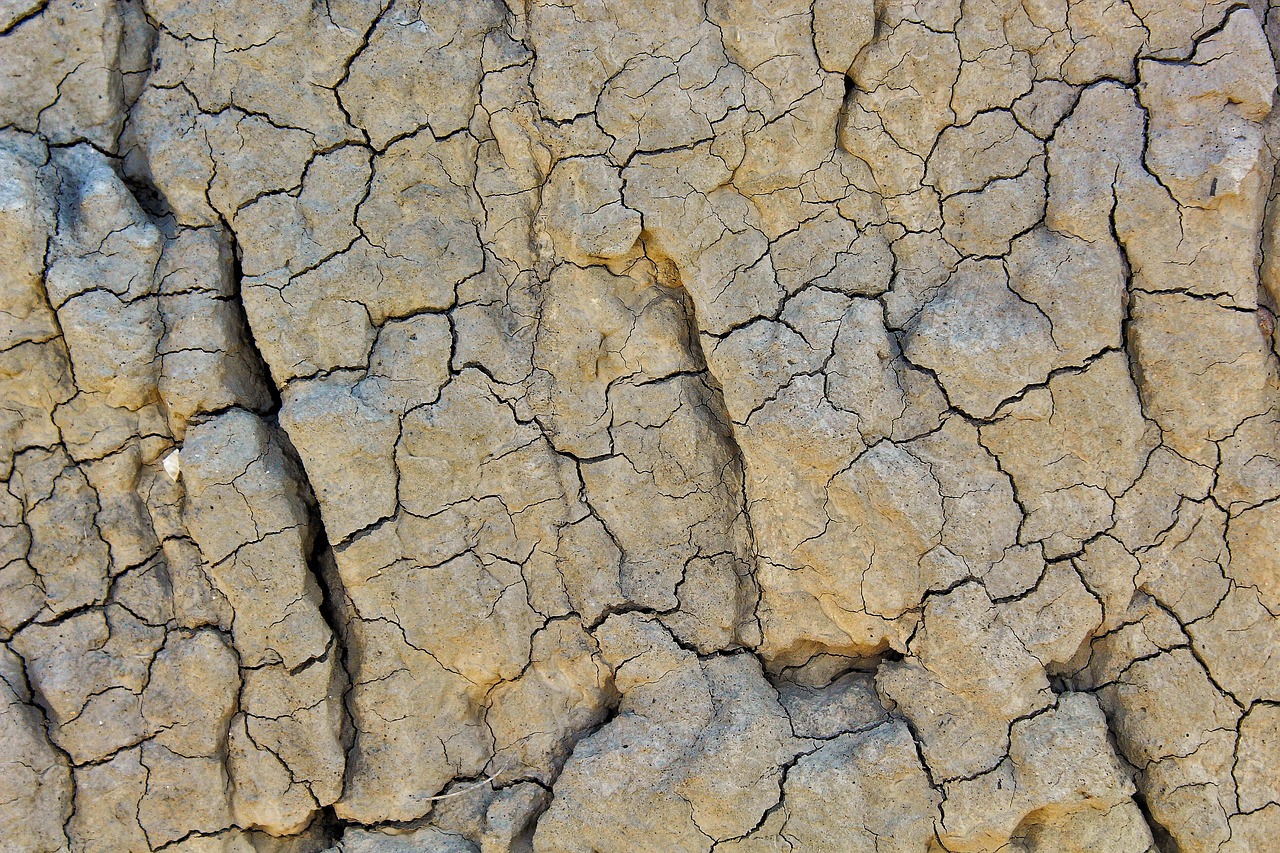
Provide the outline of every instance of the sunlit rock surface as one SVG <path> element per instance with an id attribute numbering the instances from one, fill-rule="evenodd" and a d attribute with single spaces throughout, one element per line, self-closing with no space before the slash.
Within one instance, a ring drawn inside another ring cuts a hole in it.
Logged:
<path id="1" fill-rule="evenodd" d="M 663 0 L 326 0 L 0 0 L 0 702 L 0 852 L 319 853 L 711 853 L 1267 853 L 1280 834 L 1280 411 L 1276 76 L 1280 7 L 1224 0 Z"/>

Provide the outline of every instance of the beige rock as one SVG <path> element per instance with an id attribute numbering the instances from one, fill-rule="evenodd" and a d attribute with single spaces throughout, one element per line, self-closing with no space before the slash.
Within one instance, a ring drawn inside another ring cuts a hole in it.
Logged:
<path id="1" fill-rule="evenodd" d="M 381 327 L 370 356 L 369 375 L 358 385 L 357 394 L 368 401 L 402 412 L 423 404 L 435 402 L 449 378 L 449 359 L 453 341 L 451 324 L 445 316 L 427 313 L 397 321 L 389 321 Z"/>
<path id="2" fill-rule="evenodd" d="M 934 578 L 926 558 L 941 534 L 944 521 L 944 508 L 939 486 L 924 463 L 888 442 L 864 452 L 847 470 L 833 479 L 828 490 L 828 513 L 831 521 L 817 538 L 800 545 L 792 560 L 831 572 L 842 569 L 849 575 L 831 578 L 829 593 L 846 609 L 892 619 L 917 604 L 924 591 L 939 581 L 944 584 L 952 578 Z"/>
<path id="3" fill-rule="evenodd" d="M 1134 295 L 1131 338 L 1145 413 L 1160 425 L 1171 449 L 1195 463 L 1212 466 L 1218 452 L 1209 443 L 1229 436 L 1246 419 L 1268 412 L 1275 392 L 1276 362 L 1251 313 L 1220 307 L 1212 301 L 1172 294 Z M 1186 328 L 1202 330 L 1198 336 L 1185 335 Z"/>
<path id="4" fill-rule="evenodd" d="M 393 460 L 401 425 L 395 414 L 366 403 L 342 374 L 327 378 L 293 383 L 287 390 L 281 411 L 281 426 L 289 433 L 306 469 L 329 534 L 337 543 L 393 514 L 398 504 L 399 475 Z"/>
<path id="5" fill-rule="evenodd" d="M 883 329 L 882 307 L 869 300 L 857 299 L 850 301 L 832 345 L 832 356 L 825 365 L 827 395 L 836 409 L 856 414 L 859 422 L 858 430 L 863 441 L 868 444 L 893 436 L 908 407 L 908 391 L 914 391 L 902 375 L 907 372 L 896 344 Z"/>
<path id="6" fill-rule="evenodd" d="M 0 776 L 0 795 L 5 805 L 0 814 L 4 835 L 3 847 L 9 850 L 30 850 L 39 853 L 64 849 L 67 842 L 64 827 L 72 815 L 72 779 L 65 755 L 56 750 L 46 738 L 44 712 L 35 705 L 26 683 L 23 661 L 6 644 L 0 652 L 0 687 L 3 691 L 4 709 L 0 717 L 0 741 L 4 746 L 4 772 Z"/>
<path id="7" fill-rule="evenodd" d="M 1121 255 L 1111 240 L 1090 243 L 1039 227 L 1014 241 L 1007 260 L 1011 290 L 1040 309 L 1051 322 L 1050 332 L 1063 365 L 1073 365 L 1107 349 L 1122 346 L 1121 326 L 1127 304 L 1125 293 L 1125 272 Z"/>
<path id="8" fill-rule="evenodd" d="M 262 276 L 283 268 L 296 275 L 349 248 L 361 236 L 354 220 L 356 208 L 369 189 L 373 159 L 370 153 L 356 147 L 344 147 L 326 154 L 318 155 L 302 177 L 301 186 L 296 194 L 271 193 L 256 199 L 237 212 L 236 221 L 240 233 L 243 271 L 247 276 Z"/>
<path id="9" fill-rule="evenodd" d="M 1234 853 L 1265 848 L 1280 819 L 1280 809 L 1274 805 L 1269 805 L 1256 812 L 1245 814 L 1233 815 L 1230 822 L 1231 838 L 1221 849 Z"/>
<path id="10" fill-rule="evenodd" d="M 135 747 L 118 753 L 107 761 L 75 769 L 75 809 L 67 825 L 73 849 L 103 853 L 110 850 L 143 851 L 150 850 L 151 846 L 139 819 L 140 803 L 146 792 L 147 770 L 140 762 L 140 748 Z"/>
<path id="11" fill-rule="evenodd" d="M 228 781 L 220 756 L 195 757 L 179 754 L 153 740 L 142 744 L 140 762 L 146 773 L 146 788 L 138 807 L 137 817 L 150 845 L 157 847 L 182 839 L 193 831 L 211 833 L 227 828 L 232 824 L 232 814 L 227 795 Z"/>
<path id="12" fill-rule="evenodd" d="M 1280 433 L 1275 430 L 1277 412 L 1246 419 L 1231 436 L 1219 442 L 1220 457 L 1214 491 L 1216 498 L 1233 517 L 1247 509 L 1252 509 L 1277 497 L 1277 466 L 1280 453 L 1273 449 L 1273 444 Z"/>
<path id="13" fill-rule="evenodd" d="M 678 148 L 712 137 L 711 121 L 723 119 L 728 108 L 741 104 L 741 72 L 732 65 L 723 64 L 721 47 L 705 37 L 681 57 L 636 55 L 606 83 L 597 100 L 596 114 L 600 129 L 615 142 L 608 149 L 615 161 L 626 162 L 637 150 L 648 151 Z"/>
<path id="14" fill-rule="evenodd" d="M 501 9 L 496 2 L 484 2 L 457 7 L 438 7 L 413 1 L 388 5 L 348 67 L 337 93 L 353 124 L 366 132 L 371 143 L 380 150 L 391 140 L 425 129 L 428 133 L 442 138 L 467 126 L 476 103 L 481 72 L 480 57 L 483 33 L 500 23 Z M 449 76 L 425 80 L 419 77 L 419 69 L 425 67 L 448 69 Z M 403 82 L 389 98 L 383 82 L 390 77 Z"/>
<path id="15" fill-rule="evenodd" d="M 429 826 L 416 830 L 412 830 L 401 833 L 392 833 L 357 829 L 346 832 L 338 846 L 330 849 L 344 853 L 418 853 L 423 850 L 432 853 L 475 853 L 479 849 L 464 837 Z"/>
<path id="16" fill-rule="evenodd" d="M 1139 97 L 1152 115 L 1147 163 L 1181 205 L 1210 208 L 1219 193 L 1228 197 L 1242 194 L 1252 173 L 1261 139 L 1257 122 L 1269 111 L 1276 83 L 1265 39 L 1253 16 L 1246 12 L 1229 15 L 1221 30 L 1198 44 L 1190 65 L 1178 65 L 1149 60 L 1140 65 Z M 1229 135 L 1200 118 L 1203 113 L 1223 113 L 1232 129 Z M 1229 87 L 1233 95 L 1225 98 L 1221 91 Z"/>
<path id="17" fill-rule="evenodd" d="M 1052 709 L 1012 724 L 1008 758 L 994 769 L 975 778 L 947 783 L 940 839 L 950 849 L 965 851 L 998 849 L 1016 833 L 1040 835 L 1035 826 L 1067 823 L 1072 817 L 1116 808 L 1128 803 L 1135 788 L 1107 739 L 1107 721 L 1095 698 L 1087 693 L 1064 693 Z M 1152 844 L 1148 832 L 1132 832 L 1145 846 Z"/>
<path id="18" fill-rule="evenodd" d="M 545 217 L 545 225 L 561 255 L 572 262 L 585 265 L 597 260 L 623 256 L 633 246 L 640 235 L 642 226 L 640 214 L 627 208 L 622 201 L 620 171 L 600 157 L 560 161 L 552 171 L 542 194 L 542 207 Z"/>
<path id="19" fill-rule="evenodd" d="M 996 422 L 981 429 L 981 438 L 1011 477 L 1026 518 L 1020 532 L 1023 542 L 1043 541 L 1047 556 L 1054 557 L 1075 552 L 1098 532 L 1111 527 L 1116 500 L 1136 482 L 1159 438 L 1155 427 L 1143 419 L 1138 394 L 1130 378 L 1125 356 L 1112 352 L 1099 358 L 1082 371 L 1056 373 L 1044 387 L 1036 388 L 998 410 Z"/>
<path id="20" fill-rule="evenodd" d="M 1013 104 L 1012 109 L 1020 124 L 1025 127 L 1039 139 L 1044 139 L 1054 134 L 1062 120 L 1077 107 L 1080 94 L 1079 90 L 1061 81 L 1051 80 L 1042 80 L 1036 82 L 1029 91 L 1017 99 Z"/>
<path id="21" fill-rule="evenodd" d="M 1009 277 L 1003 264 L 992 259 L 965 262 L 956 269 L 939 295 L 922 308 L 906 332 L 903 349 L 910 362 L 933 371 L 953 404 L 976 417 L 989 417 L 1000 404 L 1028 386 L 1045 381 L 1050 371 L 1059 364 L 1050 321 L 1042 310 L 1020 298 L 1009 286 Z"/>
<path id="22" fill-rule="evenodd" d="M 961 255 L 985 257 L 1008 254 L 1013 239 L 1029 230 L 1044 218 L 1046 168 L 1042 157 L 1032 159 L 1024 171 L 1011 178 L 994 180 L 979 191 L 956 194 L 945 199 L 942 204 L 943 236 Z"/>
<path id="23" fill-rule="evenodd" d="M 844 83 L 839 75 L 821 75 L 818 87 L 787 106 L 787 112 L 757 129 L 752 128 L 745 135 L 743 160 L 734 174 L 745 194 L 763 196 L 797 185 L 808 174 L 819 169 L 827 158 L 826 148 L 836 139 L 839 113 L 844 99 Z M 772 100 L 787 101 L 785 87 L 783 92 L 771 92 Z M 798 150 L 806 152 L 804 156 L 795 156 L 797 141 L 802 147 Z M 775 63 L 771 62 L 756 69 L 756 73 Z M 794 74 L 790 80 L 803 79 L 802 74 Z M 754 106 L 749 97 L 748 106 Z M 749 83 L 746 91 L 751 94 Z"/>
<path id="24" fill-rule="evenodd" d="M 1225 568 L 1230 562 L 1231 555 L 1223 538 L 1225 519 L 1220 511 L 1210 503 L 1200 504 L 1186 502 L 1179 507 L 1174 525 L 1160 536 L 1152 546 L 1138 552 L 1139 570 L 1134 579 L 1137 586 L 1167 606 L 1184 622 L 1191 622 L 1211 614 L 1227 593 L 1228 587 Z"/>
<path id="25" fill-rule="evenodd" d="M 622 697 L 618 715 L 607 726 L 581 742 L 557 783 L 557 795 L 538 824 L 533 843 L 538 850 L 580 850 L 616 848 L 637 832 L 674 850 L 708 850 L 717 841 L 745 835 L 778 799 L 782 776 L 781 765 L 795 751 L 786 716 L 750 655 L 713 656 L 705 662 L 677 646 L 658 622 L 630 615 L 610 618 L 599 633 L 603 656 L 615 667 L 615 682 Z"/>
<path id="26" fill-rule="evenodd" d="M 1121 753 L 1144 772 L 1138 781 L 1154 817 L 1173 833 L 1179 844 L 1192 849 L 1209 849 L 1225 842 L 1229 834 L 1225 806 L 1231 803 L 1234 793 L 1230 773 L 1235 726 L 1239 713 L 1234 705 L 1221 695 L 1188 651 L 1181 649 L 1132 664 L 1117 686 L 1102 690 L 1102 699 L 1113 720 Z M 1167 719 L 1171 712 L 1178 715 L 1177 722 Z"/>
<path id="27" fill-rule="evenodd" d="M 1130 252 L 1136 288 L 1148 291 L 1174 291 L 1221 298 L 1224 304 L 1250 309 L 1256 305 L 1258 242 L 1252 235 L 1260 231 L 1265 175 L 1270 169 L 1270 157 L 1261 150 L 1262 120 L 1269 111 L 1275 83 L 1273 64 L 1249 13 L 1230 17 L 1222 29 L 1199 44 L 1194 60 L 1185 66 L 1153 61 L 1140 62 L 1139 96 L 1148 116 L 1148 143 L 1141 165 L 1160 181 L 1159 186 L 1133 163 L 1133 179 L 1125 182 L 1116 220 L 1117 230 Z M 1197 272 L 1188 275 L 1193 258 Z"/>
<path id="28" fill-rule="evenodd" d="M 1123 615 L 1124 624 L 1092 639 L 1087 652 L 1083 651 L 1071 664 L 1081 666 L 1072 676 L 1073 681 L 1087 690 L 1117 682 L 1134 661 L 1151 657 L 1178 647 L 1186 646 L 1189 640 L 1183 628 L 1169 612 L 1144 592 L 1132 596 L 1132 601 Z"/>
<path id="29" fill-rule="evenodd" d="M 373 162 L 371 179 L 363 177 L 363 161 L 332 163 L 338 187 L 320 184 L 312 196 L 304 191 L 289 226 L 308 233 L 313 261 L 298 264 L 295 270 L 257 256 L 269 253 L 273 245 L 254 246 L 254 270 L 262 271 L 246 282 L 245 307 L 256 338 L 277 382 L 339 368 L 366 368 L 376 329 L 390 319 L 401 319 L 425 311 L 443 309 L 453 304 L 456 285 L 483 268 L 483 256 L 473 219 L 480 204 L 468 188 L 474 179 L 475 142 L 463 135 L 436 142 L 428 135 L 407 138 L 393 145 Z M 344 213 L 345 226 L 327 225 L 318 231 L 308 227 L 308 220 L 322 219 L 329 209 L 351 205 L 353 214 Z M 282 202 L 256 214 L 256 222 L 287 203 Z M 329 175 L 319 171 L 315 180 L 324 181 Z M 430 180 L 422 170 L 431 169 Z"/>
<path id="30" fill-rule="evenodd" d="M 620 589 L 628 601 L 670 614 L 666 622 L 678 637 L 706 653 L 745 640 L 755 596 L 747 565 L 749 533 L 743 512 L 741 474 L 728 439 L 727 425 L 708 384 L 699 376 L 677 375 L 666 381 L 618 387 L 611 436 L 615 455 L 581 464 L 583 493 L 622 552 Z"/>
<path id="31" fill-rule="evenodd" d="M 168 638 L 164 647 L 158 651 L 151 666 L 149 680 L 142 695 L 142 713 L 149 727 L 157 733 L 157 742 L 175 754 L 190 757 L 218 758 L 225 747 L 225 732 L 238 698 L 240 675 L 236 656 L 226 639 L 214 631 L 206 630 L 190 634 L 176 634 Z"/>
<path id="32" fill-rule="evenodd" d="M 402 631 L 384 621 L 355 621 L 348 630 L 347 641 L 355 651 L 350 671 L 355 686 L 348 705 L 356 731 L 348 760 L 350 778 L 334 811 L 344 818 L 372 823 L 384 820 L 409 820 L 422 816 L 432 808 L 429 799 L 456 775 L 471 776 L 483 769 L 488 751 L 488 737 L 483 731 L 483 720 L 467 698 L 467 681 L 441 667 L 429 654 L 412 648 L 404 641 Z"/>
<path id="33" fill-rule="evenodd" d="M 279 853 L 350 851 L 953 850 L 1013 853 L 1262 853 L 1280 830 L 1274 776 L 1278 408 L 1274 89 L 1280 10 L 1219 0 L 784 0 L 321 3 L 1 0 L 0 4 L 0 429 L 0 761 L 0 850 Z"/>
<path id="34" fill-rule="evenodd" d="M 23 520 L 28 530 L 25 559 L 38 577 L 42 593 L 42 610 L 50 616 L 58 616 L 86 605 L 104 602 L 107 593 L 110 556 L 109 547 L 98 533 L 94 520 L 99 506 L 96 495 L 83 472 L 66 458 L 65 453 L 33 449 L 16 458 L 9 491 L 22 502 Z"/>
<path id="35" fill-rule="evenodd" d="M 497 796 L 486 812 L 484 832 L 482 836 L 481 850 L 496 853 L 503 851 L 531 849 L 532 835 L 536 825 L 536 820 L 545 809 L 551 798 L 549 792 L 535 783 L 523 782 L 505 790 Z"/>
<path id="36" fill-rule="evenodd" d="M 1193 462 L 1179 455 L 1164 445 L 1152 452 L 1141 475 L 1131 488 L 1116 501 L 1114 535 L 1131 550 L 1152 543 L 1175 523 L 1177 510 L 1184 499 L 1202 501 L 1208 497 L 1213 481 L 1213 468 Z"/>
<path id="37" fill-rule="evenodd" d="M 3 440 L 3 472 L 12 474 L 15 455 L 35 447 L 48 448 L 57 443 L 59 429 L 51 417 L 55 408 L 71 399 L 76 393 L 65 345 L 57 340 L 42 344 L 23 343 L 0 355 L 0 387 L 4 388 L 9 408 L 0 418 Z"/>
<path id="38" fill-rule="evenodd" d="M 761 259 L 767 255 L 769 242 L 758 209 L 733 187 L 724 185 L 732 174 L 725 162 L 705 143 L 688 150 L 637 156 L 624 172 L 626 203 L 644 216 L 645 228 L 654 238 L 651 254 L 656 252 L 663 278 L 687 287 L 694 300 L 701 330 L 721 336 L 749 319 L 770 314 L 782 296 L 773 269 Z"/>
<path id="39" fill-rule="evenodd" d="M 1237 749 L 1237 759 L 1233 770 L 1241 812 L 1254 812 L 1275 801 L 1277 796 L 1277 783 L 1270 768 L 1274 766 L 1276 751 L 1280 746 L 1280 717 L 1275 706 L 1267 705 L 1256 705 L 1245 715 L 1240 726 L 1240 739 Z"/>
<path id="40" fill-rule="evenodd" d="M 330 805 L 341 796 L 345 757 L 342 735 L 343 724 L 342 695 L 347 685 L 330 649 L 326 656 L 296 671 L 278 665 L 245 671 L 240 696 L 241 713 L 231 723 L 227 773 L 235 785 L 232 804 L 238 823 L 262 828 L 276 835 L 294 833 L 308 825 L 319 807 Z"/>
<path id="41" fill-rule="evenodd" d="M 49 174 L 50 169 L 48 149 L 33 136 L 6 131 L 0 140 L 0 172 L 3 176 L 4 195 L 0 200 L 0 215 L 4 224 L 2 241 L 6 261 L 3 280 L 3 297 L 6 317 L 0 331 L 0 342 L 8 349 L 25 341 L 47 341 L 59 334 L 41 281 L 45 262 L 45 244 L 53 229 L 56 207 Z"/>
<path id="42" fill-rule="evenodd" d="M 1132 81 L 1132 67 L 1129 60 L 1143 44 L 1148 33 L 1134 10 L 1127 6 L 1122 8 L 1093 0 L 1087 0 L 1067 8 L 1067 22 L 1073 44 L 1070 54 L 1063 63 L 1064 80 L 1073 84 L 1086 84 L 1107 77 Z"/>
<path id="43" fill-rule="evenodd" d="M 1105 82 L 1083 90 L 1075 107 L 1065 118 L 1047 147 L 1048 189 L 1045 212 L 1045 225 L 1056 232 L 1069 234 L 1095 243 L 1109 239 L 1112 233 L 1110 211 L 1117 203 L 1116 180 L 1122 176 L 1140 187 L 1154 182 L 1141 166 L 1144 120 L 1138 100 L 1131 91 L 1115 83 Z"/>
<path id="44" fill-rule="evenodd" d="M 942 429 L 901 448 L 885 441 L 848 463 L 836 456 L 833 474 L 821 474 L 811 504 L 768 497 L 752 509 L 753 527 L 767 561 L 760 572 L 766 656 L 794 663 L 795 656 L 813 653 L 815 643 L 837 650 L 862 654 L 882 651 L 886 644 L 900 649 L 924 593 L 957 583 L 971 571 L 987 572 L 1014 543 L 1019 518 L 1007 481 L 977 442 L 977 434 L 951 420 Z M 771 495 L 767 477 L 748 479 L 749 492 L 758 482 L 762 495 Z M 770 537 L 776 532 L 797 537 L 785 550 Z M 852 546 L 858 548 L 860 559 L 851 566 L 845 560 Z M 805 509 L 813 517 L 798 525 L 797 509 Z M 748 456 L 748 473 L 752 471 L 753 457 Z"/>
<path id="45" fill-rule="evenodd" d="M 769 248 L 778 283 L 790 295 L 810 285 L 851 295 L 877 296 L 888 287 L 893 261 L 882 231 L 869 229 L 859 230 L 854 223 L 829 210 L 800 224 L 798 228 L 777 238 Z"/>
<path id="46" fill-rule="evenodd" d="M 1270 664 L 1276 630 L 1273 613 L 1265 607 L 1256 590 L 1236 587 L 1231 590 L 1211 616 L 1187 628 L 1196 649 L 1202 655 L 1216 682 L 1235 699 L 1247 706 L 1260 699 L 1272 701 L 1280 691 L 1277 675 Z"/>
<path id="47" fill-rule="evenodd" d="M 909 729 L 901 721 L 888 721 L 862 734 L 844 734 L 799 759 L 789 772 L 782 792 L 786 818 L 776 835 L 777 841 L 802 845 L 804 849 L 819 851 L 903 851 L 923 849 L 934 836 L 941 794 L 933 788 L 920 762 Z"/>
<path id="48" fill-rule="evenodd" d="M 1264 606 L 1273 611 L 1280 610 L 1280 570 L 1274 546 L 1274 533 L 1280 523 L 1280 503 L 1273 501 L 1243 512 L 1228 523 L 1226 544 L 1230 557 L 1230 575 L 1241 587 L 1253 587 Z"/>
<path id="49" fill-rule="evenodd" d="M 1234 728 L 1237 710 L 1210 682 L 1207 675 L 1187 649 L 1177 649 L 1170 652 L 1133 663 L 1117 684 L 1102 691 L 1103 704 L 1113 716 L 1118 746 L 1127 759 L 1141 768 L 1154 761 L 1193 754 L 1222 727 Z M 1176 714 L 1177 723 L 1168 718 Z"/>
<path id="50" fill-rule="evenodd" d="M 269 3 L 247 16 L 238 6 L 197 7 L 165 0 L 147 10 L 162 29 L 154 49 L 157 60 L 151 76 L 159 88 L 190 81 L 207 109 L 215 110 L 233 101 L 248 112 L 270 116 L 279 126 L 308 127 L 322 147 L 360 138 L 350 125 L 334 90 L 346 74 L 346 68 L 378 14 L 375 8 L 344 6 L 326 10 L 296 8 L 286 3 Z"/>
<path id="51" fill-rule="evenodd" d="M 959 51 L 954 35 L 934 29 L 923 23 L 905 22 L 893 26 L 887 37 L 873 42 L 851 70 L 851 76 L 860 93 L 857 100 L 863 112 L 881 116 L 886 144 L 921 158 L 927 156 L 939 134 L 954 116 L 950 106 L 950 82 L 959 70 Z M 866 131 L 860 130 L 855 134 L 850 125 L 845 124 L 845 149 L 857 154 L 867 146 L 856 143 L 864 141 Z M 871 166 L 884 186 L 876 163 Z"/>
<path id="52" fill-rule="evenodd" d="M 863 0 L 818 0 L 812 8 L 815 47 L 824 70 L 841 73 L 847 72 L 862 50 L 872 39 L 874 32 L 874 9 Z"/>
<path id="53" fill-rule="evenodd" d="M 683 371 L 699 371 L 704 365 L 691 348 L 687 303 L 680 291 L 627 276 L 616 276 L 600 266 L 584 269 L 569 264 L 555 269 L 548 283 L 532 360 L 536 369 L 529 399 L 557 449 L 586 458 L 608 454 L 613 443 L 608 429 L 614 416 L 612 400 L 616 383 L 653 381 Z"/>
<path id="54" fill-rule="evenodd" d="M 893 243 L 895 269 L 891 290 L 883 296 L 888 328 L 901 329 L 908 325 L 922 307 L 932 301 L 949 279 L 960 259 L 955 250 L 936 232 L 907 233 Z"/>
<path id="55" fill-rule="evenodd" d="M 249 113 L 235 106 L 210 114 L 204 113 L 195 122 L 208 147 L 211 173 L 204 196 L 220 221 L 233 222 L 237 212 L 263 194 L 294 190 L 300 183 L 312 150 L 312 135 L 304 130 L 278 126 L 266 117 Z"/>
<path id="56" fill-rule="evenodd" d="M 922 538 L 918 542 L 920 576 L 928 588 L 935 590 L 958 581 L 967 568 L 983 565 L 1013 539 L 1008 492 L 992 462 L 979 449 L 976 435 L 957 420 L 907 446 L 910 455 L 899 458 L 924 479 L 925 499 L 916 504 L 877 500 L 876 489 L 888 487 L 889 494 L 902 499 L 901 486 L 893 483 L 892 469 L 872 463 L 869 467 L 884 478 L 876 487 L 874 474 L 865 485 L 851 478 L 847 483 L 859 493 L 858 502 L 866 501 L 871 519 L 878 515 L 890 530 L 908 516 Z M 893 561 L 892 555 L 883 562 L 873 557 L 869 579 L 883 584 L 890 579 L 883 572 Z M 984 528 L 991 540 L 979 544 L 971 540 L 975 527 Z M 882 460 L 894 460 L 887 448 L 883 456 L 876 452 L 887 446 L 883 443 L 870 450 Z M 904 607 L 915 606 L 909 593 L 899 604 Z M 885 599 L 884 591 L 868 598 L 868 603 Z M 873 538 L 870 542 L 873 552 L 881 547 Z M 936 488 L 940 504 L 930 493 Z M 936 535 L 940 542 L 936 545 L 930 541 Z M 915 586 L 907 579 L 908 590 Z"/>
<path id="57" fill-rule="evenodd" d="M 504 779 L 533 776 L 549 786 L 579 739 L 605 720 L 609 708 L 616 700 L 610 670 L 600 657 L 592 637 L 572 622 L 555 620 L 534 636 L 528 669 L 515 680 L 499 685 L 492 691 L 486 721 L 497 743 L 495 770 Z"/>
<path id="58" fill-rule="evenodd" d="M 1019 126 L 1012 113 L 1004 111 L 985 112 L 966 125 L 949 127 L 942 132 L 929 158 L 926 180 L 933 185 L 944 199 L 957 193 L 981 190 L 993 181 L 1015 178 L 1023 173 L 1034 158 L 1044 151 L 1037 139 Z"/>
<path id="59" fill-rule="evenodd" d="M 1142 778 L 1142 786 L 1154 819 L 1174 828 L 1171 834 L 1180 846 L 1193 850 L 1215 849 L 1226 842 L 1230 834 L 1229 818 L 1236 808 L 1235 785 L 1231 775 L 1233 738 L 1232 733 L 1216 732 L 1193 756 L 1162 761 L 1149 768 Z"/>
<path id="60" fill-rule="evenodd" d="M 1129 802 L 1105 809 L 1086 808 L 1041 822 L 1033 820 L 1014 836 L 1012 848 L 1030 853 L 1048 853 L 1055 850 L 1064 853 L 1086 853 L 1090 851 L 1139 851 L 1143 853 L 1155 853 L 1158 849 L 1152 839 L 1152 831 L 1144 814 L 1136 803 Z"/>
<path id="61" fill-rule="evenodd" d="M 155 354 L 162 329 L 153 277 L 161 246 L 161 236 L 100 152 L 82 145 L 50 154 L 59 174 L 58 229 L 50 244 L 46 278 L 50 299 L 58 313 L 58 322 L 69 348 L 74 379 L 84 390 L 105 393 L 109 404 L 134 410 L 155 401 L 159 364 Z"/>
<path id="62" fill-rule="evenodd" d="M 1039 583 L 1032 592 L 1003 606 L 1004 620 L 1026 648 L 1047 667 L 1069 662 L 1081 646 L 1102 623 L 1102 607 L 1067 561 L 1057 561 L 1049 565 Z"/>
<path id="63" fill-rule="evenodd" d="M 123 747 L 131 746 L 150 733 L 143 716 L 141 698 L 154 659 L 164 640 L 164 631 L 146 625 L 119 606 L 89 610 L 52 625 L 32 625 L 19 634 L 12 644 L 27 663 L 29 678 L 51 719 L 50 738 L 78 764 L 105 758 Z"/>
<path id="64" fill-rule="evenodd" d="M 6 12 L 0 31 L 5 35 L 0 60 L 4 78 L 10 81 L 0 99 L 0 109 L 10 124 L 64 144 L 85 139 L 104 149 L 113 149 L 121 128 L 126 108 L 121 73 L 146 70 L 135 65 L 121 43 L 138 35 L 126 33 L 126 26 L 141 23 L 124 13 L 125 3 L 84 4 L 69 0 L 50 3 L 27 3 Z"/>
<path id="65" fill-rule="evenodd" d="M 1051 704 L 1049 688 L 1039 661 L 1030 654 L 979 585 L 967 582 L 953 591 L 930 599 L 926 605 L 922 626 L 911 641 L 909 657 L 898 663 L 884 665 L 876 676 L 880 695 L 896 704 L 918 733 L 922 753 L 932 779 L 946 781 L 992 771 L 1009 748 L 1009 723 Z"/>
<path id="66" fill-rule="evenodd" d="M 177 439 L 183 437 L 186 425 L 194 414 L 237 406 L 262 413 L 271 407 L 270 395 L 265 385 L 261 362 L 249 347 L 243 310 L 233 303 L 199 294 L 161 298 L 159 311 L 166 332 L 160 342 L 161 374 L 157 382 L 159 393 L 165 403 L 171 431 Z"/>
<path id="67" fill-rule="evenodd" d="M 309 496 L 299 489 L 299 468 L 270 429 L 258 416 L 234 409 L 189 430 L 184 450 L 184 479 L 188 492 L 184 515 L 191 534 L 209 565 L 214 584 L 236 612 L 256 615 L 234 619 L 233 631 L 242 666 L 282 662 L 293 668 L 322 655 L 328 644 L 330 631 L 319 614 L 320 592 L 307 564 L 312 535 L 307 506 Z"/>
<path id="68" fill-rule="evenodd" d="M 1096 598 L 1102 609 L 1102 621 L 1097 627 L 1102 634 L 1113 631 L 1125 623 L 1131 605 L 1136 597 L 1137 578 L 1142 567 L 1138 559 L 1126 549 L 1120 541 L 1109 535 L 1102 535 L 1090 541 L 1072 561 L 1081 581 Z"/>
<path id="69" fill-rule="evenodd" d="M 847 732 L 869 729 L 884 720 L 886 712 L 876 696 L 873 675 L 856 671 L 847 673 L 824 685 L 811 685 L 800 683 L 784 683 L 779 686 L 779 698 L 797 736 L 828 739 Z"/>
<path id="70" fill-rule="evenodd" d="M 219 218 L 209 202 L 208 189 L 213 176 L 214 164 L 210 146 L 194 132 L 203 119 L 194 96 L 186 89 L 146 87 L 131 111 L 131 118 L 122 137 L 127 173 L 154 185 L 163 183 L 165 203 L 180 225 L 206 226 L 215 224 Z"/>

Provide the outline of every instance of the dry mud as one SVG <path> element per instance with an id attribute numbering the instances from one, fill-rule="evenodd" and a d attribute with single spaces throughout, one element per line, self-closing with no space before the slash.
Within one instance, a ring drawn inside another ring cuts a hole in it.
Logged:
<path id="1" fill-rule="evenodd" d="M 1280 837 L 1280 413 L 1275 85 L 1280 8 L 1230 0 L 233 0 L 0 0 L 0 752 L 0 851 L 716 853 L 1267 853 Z"/>

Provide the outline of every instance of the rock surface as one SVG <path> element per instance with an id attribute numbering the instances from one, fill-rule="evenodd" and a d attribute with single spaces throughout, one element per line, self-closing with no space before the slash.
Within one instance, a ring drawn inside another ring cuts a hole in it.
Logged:
<path id="1" fill-rule="evenodd" d="M 1265 853 L 1280 835 L 1280 242 L 1280 113 L 1273 113 L 1280 26 L 1276 0 L 875 0 L 588 2 L 0 0 L 0 746 L 0 852 L 549 853 L 840 851 L 875 853 Z"/>

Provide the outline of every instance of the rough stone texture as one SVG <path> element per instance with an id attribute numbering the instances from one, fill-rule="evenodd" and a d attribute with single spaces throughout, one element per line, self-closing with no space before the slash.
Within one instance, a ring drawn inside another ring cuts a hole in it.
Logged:
<path id="1" fill-rule="evenodd" d="M 1280 7 L 1274 0 L 671 0 L 667 2 L 0 0 L 0 852 L 547 853 L 852 851 L 882 853 L 1265 853 L 1280 836 L 1280 220 L 1275 99 Z"/>

